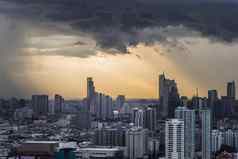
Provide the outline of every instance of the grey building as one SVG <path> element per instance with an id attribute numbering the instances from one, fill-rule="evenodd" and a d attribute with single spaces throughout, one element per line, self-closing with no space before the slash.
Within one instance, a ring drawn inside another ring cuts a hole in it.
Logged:
<path id="1" fill-rule="evenodd" d="M 202 134 L 201 132 L 202 138 L 202 159 L 210 159 L 211 157 L 211 113 L 209 109 L 202 109 L 201 111 L 200 109 L 202 124 Z"/>

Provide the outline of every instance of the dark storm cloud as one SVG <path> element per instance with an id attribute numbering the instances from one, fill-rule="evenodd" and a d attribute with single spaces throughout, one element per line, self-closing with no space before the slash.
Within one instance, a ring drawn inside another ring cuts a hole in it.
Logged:
<path id="1" fill-rule="evenodd" d="M 184 0 L 177 2 L 170 0 L 122 0 L 118 1 L 112 0 L 102 0 L 98 1 L 92 0 L 37 0 L 7 0 L 12 4 L 5 5 L 1 5 L 0 12 L 10 15 L 27 18 L 35 22 L 49 21 L 52 22 L 61 22 L 70 25 L 74 29 L 88 34 L 96 40 L 97 46 L 101 49 L 115 50 L 116 53 L 120 52 L 124 53 L 128 53 L 128 46 L 134 46 L 139 43 L 152 44 L 158 41 L 166 42 L 166 36 L 160 35 L 158 34 L 142 35 L 141 30 L 148 28 L 153 28 L 158 27 L 163 28 L 169 26 L 177 26 L 182 24 L 184 26 L 200 32 L 205 36 L 211 37 L 214 39 L 226 42 L 231 42 L 238 37 L 238 22 L 236 19 L 236 15 L 238 15 L 238 5 L 235 0 L 231 0 L 227 1 L 223 0 L 202 0 L 198 1 L 192 0 Z"/>

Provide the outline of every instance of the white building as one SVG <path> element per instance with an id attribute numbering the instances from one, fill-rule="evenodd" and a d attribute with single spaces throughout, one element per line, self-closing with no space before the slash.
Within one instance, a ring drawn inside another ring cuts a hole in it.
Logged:
<path id="1" fill-rule="evenodd" d="M 136 127 L 129 129 L 126 134 L 126 138 L 127 156 L 130 159 L 144 158 L 143 157 L 147 152 L 147 130 L 141 128 Z"/>
<path id="2" fill-rule="evenodd" d="M 191 110 L 185 107 L 177 107 L 175 111 L 175 118 L 182 119 L 184 122 L 184 135 L 185 133 L 184 142 L 185 140 L 184 147 L 185 145 L 184 151 L 185 155 L 185 159 L 193 159 L 195 156 L 195 111 L 193 110 Z"/>
<path id="3" fill-rule="evenodd" d="M 170 119 L 166 121 L 165 128 L 165 146 L 166 159 L 184 159 L 184 121 L 180 119 Z"/>

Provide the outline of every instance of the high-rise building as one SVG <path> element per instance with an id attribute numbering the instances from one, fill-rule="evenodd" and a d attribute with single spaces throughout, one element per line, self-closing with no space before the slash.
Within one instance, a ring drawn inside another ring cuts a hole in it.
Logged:
<path id="1" fill-rule="evenodd" d="M 93 98 L 95 91 L 95 89 L 93 79 L 92 77 L 88 77 L 87 80 L 87 98 Z"/>
<path id="2" fill-rule="evenodd" d="M 217 90 L 208 90 L 208 107 L 212 108 L 213 107 L 214 107 L 218 99 L 218 95 Z"/>
<path id="3" fill-rule="evenodd" d="M 216 117 L 218 116 L 219 112 L 219 103 L 218 94 L 217 90 L 208 90 L 208 97 L 207 104 L 210 109 L 212 113 L 212 117 L 213 121 L 216 121 Z"/>
<path id="4" fill-rule="evenodd" d="M 152 137 L 148 139 L 148 149 L 149 159 L 158 159 L 160 148 L 160 143 L 158 138 L 152 138 Z"/>
<path id="5" fill-rule="evenodd" d="M 160 105 L 161 111 L 160 109 L 161 114 L 160 114 L 162 118 L 171 117 L 173 117 L 175 108 L 179 105 L 179 95 L 176 82 L 175 81 L 175 80 L 166 79 L 165 75 L 163 74 L 159 76 L 159 95 Z"/>
<path id="6" fill-rule="evenodd" d="M 57 94 L 56 94 L 54 98 L 54 112 L 57 113 L 62 113 L 63 111 L 64 102 L 64 98 L 61 96 Z"/>
<path id="7" fill-rule="evenodd" d="M 88 77 L 87 80 L 87 109 L 90 110 L 93 108 L 89 108 L 92 106 L 93 99 L 94 101 L 95 93 L 95 89 L 93 79 L 92 77 Z"/>
<path id="8" fill-rule="evenodd" d="M 32 95 L 32 101 L 31 99 L 33 110 L 35 115 L 47 115 L 48 111 L 48 106 L 49 104 L 48 99 L 48 95 Z"/>
<path id="9" fill-rule="evenodd" d="M 165 154 L 166 159 L 184 159 L 184 121 L 180 119 L 169 119 L 166 121 L 165 132 Z"/>
<path id="10" fill-rule="evenodd" d="M 116 107 L 117 109 L 121 109 L 125 102 L 125 100 L 126 100 L 124 95 L 118 95 L 116 99 Z"/>
<path id="11" fill-rule="evenodd" d="M 138 127 L 144 128 L 145 116 L 144 111 L 141 109 L 140 109 L 136 112 L 135 117 L 135 126 Z"/>
<path id="12" fill-rule="evenodd" d="M 157 126 L 157 114 L 156 110 L 157 111 L 155 107 L 149 107 L 145 109 L 145 119 L 144 128 L 146 128 L 151 131 L 155 131 Z"/>
<path id="13" fill-rule="evenodd" d="M 126 134 L 126 139 L 127 155 L 129 159 L 132 159 L 143 158 L 143 157 L 147 152 L 147 147 L 148 149 L 147 143 L 147 139 L 148 135 L 147 130 L 142 128 L 135 127 L 130 129 L 129 129 Z"/>
<path id="14" fill-rule="evenodd" d="M 131 122 L 135 124 L 136 120 L 136 115 L 139 109 L 137 108 L 133 108 L 131 112 Z"/>
<path id="15" fill-rule="evenodd" d="M 223 137 L 223 133 L 221 131 L 214 129 L 216 130 L 212 130 L 211 137 L 212 139 L 211 150 L 213 154 L 219 150 L 220 150 L 221 146 L 222 145 L 224 141 Z"/>
<path id="16" fill-rule="evenodd" d="M 223 117 L 228 117 L 232 115 L 234 112 L 234 104 L 235 102 L 233 98 L 228 96 L 222 96 L 220 102 L 221 106 L 220 108 L 222 117 L 225 118 Z"/>
<path id="17" fill-rule="evenodd" d="M 211 157 L 211 113 L 209 109 L 202 109 L 201 111 L 200 109 L 202 124 L 202 135 L 201 133 L 202 137 L 202 159 L 210 159 Z"/>
<path id="18" fill-rule="evenodd" d="M 185 159 L 194 159 L 195 155 L 195 111 L 193 110 L 191 110 L 185 107 L 177 107 L 175 111 L 175 118 L 180 119 L 184 121 L 184 135 L 185 133 L 184 140 L 184 154 Z"/>
<path id="19" fill-rule="evenodd" d="M 228 145 L 232 147 L 234 146 L 234 141 L 233 143 L 234 139 L 234 137 L 233 139 L 234 135 L 233 130 L 229 129 L 228 130 L 224 132 L 224 144 Z"/>
<path id="20" fill-rule="evenodd" d="M 232 82 L 228 82 L 227 85 L 227 96 L 232 98 L 233 99 L 237 98 L 236 97 L 236 92 L 235 81 L 230 81 Z"/>
<path id="21" fill-rule="evenodd" d="M 105 120 L 106 119 L 112 119 L 113 117 L 113 102 L 111 97 L 102 93 L 97 93 L 96 91 L 95 96 L 95 100 L 93 105 L 95 110 L 96 118 Z"/>
<path id="22" fill-rule="evenodd" d="M 238 150 L 238 131 L 234 131 L 234 137 L 233 135 L 234 139 L 233 137 L 234 141 L 234 147 L 237 152 Z"/>

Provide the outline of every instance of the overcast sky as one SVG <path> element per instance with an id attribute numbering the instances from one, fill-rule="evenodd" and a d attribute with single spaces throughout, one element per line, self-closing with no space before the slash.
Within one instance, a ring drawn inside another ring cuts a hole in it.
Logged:
<path id="1" fill-rule="evenodd" d="M 85 96 L 86 86 L 86 76 L 92 76 L 95 80 L 95 84 L 97 89 L 113 96 L 124 94 L 130 98 L 154 98 L 158 97 L 157 86 L 157 75 L 163 72 L 169 77 L 177 81 L 179 89 L 181 95 L 192 96 L 199 87 L 199 94 L 206 96 L 208 89 L 218 89 L 220 95 L 225 95 L 226 82 L 233 80 L 238 80 L 238 75 L 235 70 L 238 66 L 238 46 L 237 42 L 238 30 L 238 23 L 236 19 L 238 12 L 238 6 L 235 1 L 225 1 L 219 0 L 209 1 L 180 1 L 180 3 L 171 1 L 164 1 L 142 0 L 121 1 L 103 0 L 99 2 L 94 0 L 47 0 L 43 1 L 37 0 L 33 2 L 29 0 L 22 1 L 14 0 L 0 0 L 0 96 L 8 97 L 12 96 L 27 97 L 36 93 L 43 93 L 51 95 L 58 93 L 68 98 L 81 98 Z"/>

